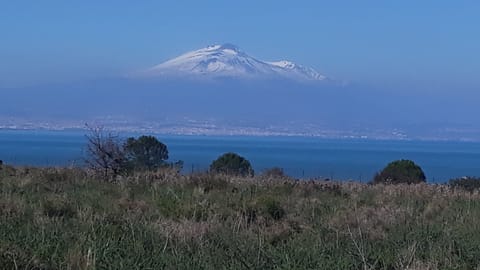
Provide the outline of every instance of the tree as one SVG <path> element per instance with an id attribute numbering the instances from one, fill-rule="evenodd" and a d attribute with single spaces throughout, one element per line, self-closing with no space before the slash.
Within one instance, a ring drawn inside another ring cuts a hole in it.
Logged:
<path id="1" fill-rule="evenodd" d="M 152 170 L 164 165 L 164 161 L 168 159 L 168 150 L 166 145 L 159 141 L 153 136 L 141 136 L 137 139 L 132 137 L 127 139 L 124 148 L 127 158 L 133 167 L 137 169 L 148 170 Z"/>
<path id="2" fill-rule="evenodd" d="M 425 175 L 421 168 L 411 160 L 402 160 L 404 159 L 390 162 L 381 172 L 376 174 L 373 181 L 374 184 L 382 183 L 387 184 L 398 184 L 402 183 L 413 184 L 424 182 L 426 181 Z"/>
<path id="3" fill-rule="evenodd" d="M 230 175 L 249 176 L 253 176 L 254 172 L 251 165 L 249 161 L 243 157 L 242 157 L 235 153 L 225 153 L 216 160 L 211 163 L 210 167 L 210 171 L 212 172 L 229 174 Z"/>
<path id="4" fill-rule="evenodd" d="M 104 180 L 112 180 L 126 168 L 126 157 L 121 142 L 116 135 L 106 131 L 101 127 L 90 127 L 87 125 L 89 132 L 86 136 L 87 140 L 87 148 L 86 150 L 87 154 L 86 163 L 93 171 L 102 176 Z"/>

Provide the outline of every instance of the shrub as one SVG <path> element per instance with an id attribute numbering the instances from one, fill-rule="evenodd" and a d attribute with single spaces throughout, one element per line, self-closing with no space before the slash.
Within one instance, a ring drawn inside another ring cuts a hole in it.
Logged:
<path id="1" fill-rule="evenodd" d="M 412 161 L 410 160 L 398 160 L 390 163 L 379 173 L 376 174 L 373 180 L 374 184 L 382 183 L 387 184 L 401 184 L 399 183 L 414 184 L 423 182 L 427 181 L 425 175 L 421 168 Z"/>
<path id="2" fill-rule="evenodd" d="M 472 192 L 478 189 L 480 189 L 480 178 L 476 177 L 463 177 L 461 178 L 452 179 L 449 181 L 449 185 L 454 188 L 458 188 L 463 189 L 467 191 Z"/>
<path id="3" fill-rule="evenodd" d="M 210 172 L 222 173 L 239 176 L 253 176 L 254 172 L 251 165 L 249 161 L 235 153 L 225 153 L 216 160 L 211 163 L 210 168 Z"/>
<path id="4" fill-rule="evenodd" d="M 92 127 L 86 126 L 89 130 L 89 134 L 86 135 L 87 141 L 87 156 L 86 163 L 94 172 L 105 180 L 114 180 L 116 176 L 122 173 L 126 167 L 127 160 L 120 141 L 118 137 L 100 127 Z"/>
<path id="5" fill-rule="evenodd" d="M 161 142 L 153 136 L 141 136 L 137 139 L 132 137 L 128 138 L 124 146 L 124 150 L 127 158 L 132 166 L 137 169 L 147 170 L 151 170 L 156 169 L 163 165 L 168 158 L 168 150 L 166 145 Z"/>
<path id="6" fill-rule="evenodd" d="M 171 164 L 164 163 L 168 158 L 168 151 L 167 146 L 154 137 L 144 135 L 137 138 L 130 137 L 125 141 L 121 139 L 117 136 L 105 130 L 101 127 L 90 127 L 87 125 L 90 133 L 86 135 L 87 141 L 87 156 L 86 163 L 94 172 L 105 180 L 115 180 L 118 175 L 127 174 L 131 173 L 134 169 L 151 171 L 163 166 L 169 166 L 180 172 L 183 166 L 182 160 Z"/>

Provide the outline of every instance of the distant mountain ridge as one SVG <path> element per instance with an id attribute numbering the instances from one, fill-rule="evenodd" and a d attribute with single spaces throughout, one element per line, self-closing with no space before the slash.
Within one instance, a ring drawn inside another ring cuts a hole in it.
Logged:
<path id="1" fill-rule="evenodd" d="M 185 53 L 177 57 L 138 73 L 138 75 L 148 77 L 196 76 L 207 77 L 222 77 L 245 78 L 261 79 L 270 78 L 277 78 L 290 79 L 298 81 L 321 81 L 328 78 L 312 68 L 303 66 L 286 60 L 274 62 L 263 61 L 255 58 L 242 51 L 235 45 L 229 43 L 221 45 L 213 45 L 197 50 Z"/>
<path id="2" fill-rule="evenodd" d="M 158 127 L 162 130 L 170 129 L 177 133 L 190 134 L 206 131 L 218 134 L 251 134 L 252 130 L 263 130 L 264 134 L 319 134 L 336 137 L 340 134 L 348 137 L 409 138 L 480 140 L 480 127 L 477 120 L 480 108 L 476 99 L 462 95 L 455 96 L 440 91 L 434 95 L 427 92 L 405 92 L 402 86 L 394 86 L 384 89 L 378 86 L 352 83 L 344 84 L 335 79 L 327 78 L 314 70 L 288 61 L 268 62 L 251 57 L 234 45 L 224 44 L 211 46 L 190 52 L 141 72 L 127 76 L 123 74 L 115 77 L 56 84 L 31 86 L 19 89 L 0 89 L 0 126 L 16 126 L 22 121 L 26 127 L 35 126 L 43 122 L 47 126 L 61 126 L 65 123 L 93 123 L 97 120 L 121 127 L 142 130 Z M 403 113 L 398 113 L 398 105 Z"/>

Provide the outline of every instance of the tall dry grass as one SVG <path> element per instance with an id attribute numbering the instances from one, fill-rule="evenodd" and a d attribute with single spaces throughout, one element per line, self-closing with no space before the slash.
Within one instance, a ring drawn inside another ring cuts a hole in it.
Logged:
<path id="1" fill-rule="evenodd" d="M 476 269 L 480 264 L 480 194 L 443 185 L 369 185 L 360 183 L 311 180 L 301 181 L 281 175 L 263 175 L 253 178 L 232 177 L 227 175 L 201 174 L 181 175 L 173 170 L 137 173 L 128 177 L 120 177 L 111 183 L 100 181 L 86 171 L 75 168 L 9 168 L 0 170 L 0 264 L 3 269 L 289 269 Z"/>

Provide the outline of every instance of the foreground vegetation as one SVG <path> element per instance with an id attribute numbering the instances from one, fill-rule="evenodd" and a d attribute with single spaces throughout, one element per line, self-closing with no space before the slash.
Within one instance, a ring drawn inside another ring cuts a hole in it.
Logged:
<path id="1" fill-rule="evenodd" d="M 374 185 L 317 181 L 296 181 L 278 174 L 257 175 L 256 178 L 215 174 L 179 175 L 173 170 L 159 170 L 155 172 L 136 173 L 126 177 L 119 177 L 113 182 L 101 181 L 85 170 L 60 168 L 15 168 L 4 166 L 0 170 L 0 264 L 2 269 L 474 269 L 480 266 L 480 196 L 476 190 L 472 192 L 452 188 L 446 185 Z"/>

